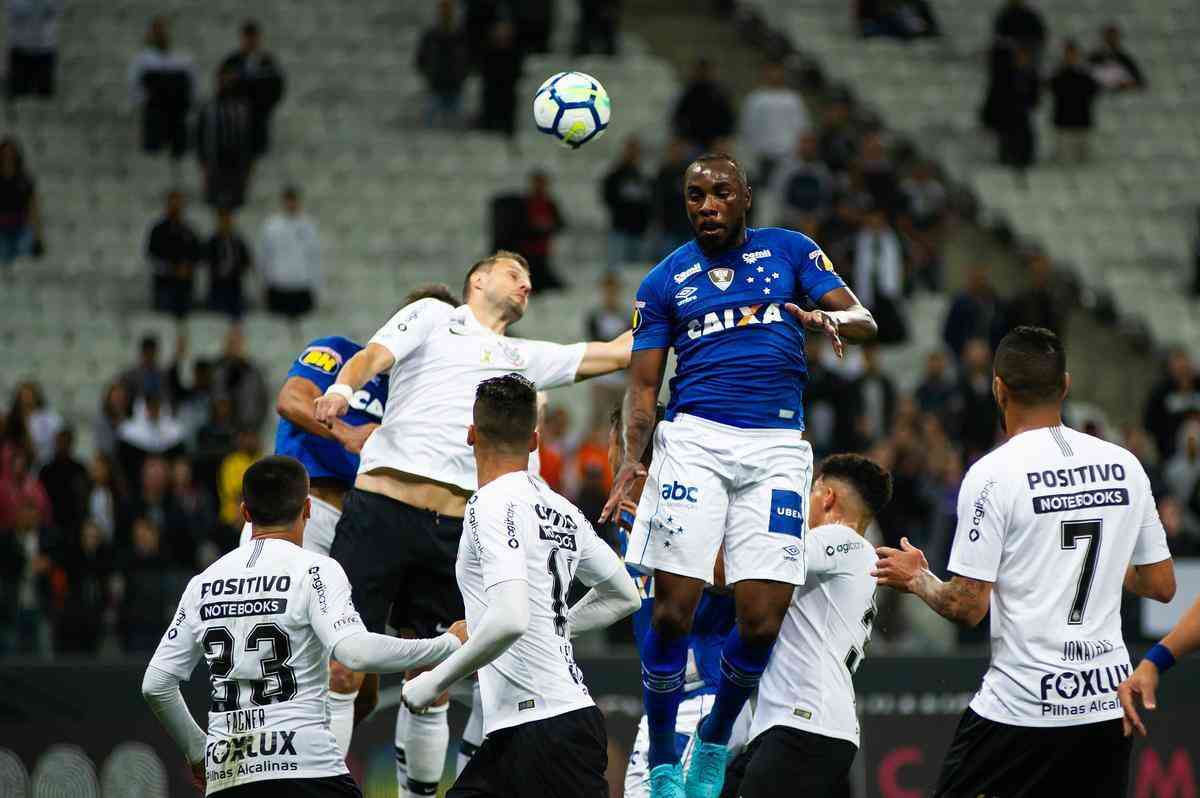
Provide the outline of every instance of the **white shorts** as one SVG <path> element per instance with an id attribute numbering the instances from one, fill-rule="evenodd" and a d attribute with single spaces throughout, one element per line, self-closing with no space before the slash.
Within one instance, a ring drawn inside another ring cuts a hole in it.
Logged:
<path id="1" fill-rule="evenodd" d="M 640 720 L 638 730 L 626 770 L 624 785 L 624 798 L 649 798 L 650 791 L 648 757 L 649 753 L 649 735 L 647 719 L 644 715 Z M 676 734 L 688 738 L 681 757 L 685 773 L 692 749 L 692 737 L 701 719 L 711 711 L 715 702 L 715 695 L 704 694 L 683 700 L 679 706 L 676 725 Z M 746 736 L 750 725 L 750 706 L 749 702 L 735 723 L 733 734 L 729 743 L 730 759 L 743 749 L 747 742 Z"/>
<path id="2" fill-rule="evenodd" d="M 659 423 L 655 434 L 654 454 L 627 549 L 626 562 L 646 572 L 659 570 L 712 582 L 717 553 L 724 549 L 726 584 L 752 579 L 779 581 L 799 585 L 805 580 L 805 546 L 807 505 L 812 477 L 812 449 L 799 430 L 777 429 L 740 429 L 680 413 L 673 421 Z"/>
<path id="3" fill-rule="evenodd" d="M 334 537 L 336 526 L 342 514 L 339 510 L 326 502 L 311 495 L 311 515 L 305 527 L 303 542 L 303 548 L 329 557 L 330 550 Z M 245 544 L 251 537 L 251 524 L 245 523 L 239 539 L 239 545 Z"/>

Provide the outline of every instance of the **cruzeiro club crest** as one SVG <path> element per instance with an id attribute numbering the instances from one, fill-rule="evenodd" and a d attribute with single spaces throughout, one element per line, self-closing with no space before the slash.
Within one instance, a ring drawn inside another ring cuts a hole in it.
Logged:
<path id="1" fill-rule="evenodd" d="M 734 276 L 734 269 L 726 267 L 717 267 L 709 270 L 707 275 L 712 283 L 719 289 L 724 292 L 732 283 Z"/>

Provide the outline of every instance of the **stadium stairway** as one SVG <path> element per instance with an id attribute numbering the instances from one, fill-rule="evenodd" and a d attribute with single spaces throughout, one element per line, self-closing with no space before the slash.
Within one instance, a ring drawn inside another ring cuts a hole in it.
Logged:
<path id="1" fill-rule="evenodd" d="M 945 31 L 944 41 L 901 42 L 893 39 L 859 39 L 851 29 L 850 6 L 837 0 L 751 0 L 837 79 L 849 84 L 895 128 L 909 135 L 973 189 L 987 211 L 1007 220 L 1023 239 L 1041 245 L 1057 260 L 1074 268 L 1086 284 L 1112 293 L 1121 312 L 1142 321 L 1158 341 L 1200 347 L 1200 312 L 1183 290 L 1200 167 L 1200 131 L 1194 101 L 1194 86 L 1200 74 L 1200 54 L 1193 45 L 1200 28 L 1193 4 L 1183 0 L 1142 0 L 1132 4 L 1109 0 L 1047 0 L 1037 3 L 1053 36 L 1043 60 L 1048 71 L 1058 60 L 1062 38 L 1074 37 L 1089 49 L 1097 42 L 1099 26 L 1112 19 L 1122 27 L 1127 48 L 1141 61 L 1150 83 L 1148 91 L 1104 96 L 1098 102 L 1092 162 L 1069 170 L 1051 162 L 1053 138 L 1047 96 L 1036 113 L 1041 161 L 1028 175 L 1027 185 L 993 162 L 993 146 L 978 130 L 977 114 L 986 82 L 985 57 L 997 2 L 983 6 L 951 0 L 931 0 Z"/>
<path id="2" fill-rule="evenodd" d="M 628 133 L 636 131 L 656 150 L 664 111 L 677 88 L 667 64 L 648 54 L 636 37 L 627 37 L 621 59 L 566 57 L 575 4 L 562 4 L 553 54 L 528 58 L 519 93 L 518 134 L 512 148 L 495 136 L 474 132 L 428 131 L 419 126 L 424 94 L 412 64 L 419 32 L 429 22 L 388 0 L 365 0 L 343 7 L 265 0 L 254 4 L 269 49 L 278 56 L 287 74 L 288 94 L 275 115 L 272 153 L 259 164 L 238 228 L 253 246 L 283 184 L 294 181 L 304 188 L 306 209 L 320 224 L 326 287 L 318 311 L 303 321 L 299 338 L 282 322 L 254 309 L 244 323 L 251 356 L 266 369 L 270 384 L 279 384 L 293 356 L 313 336 L 336 333 L 365 338 L 384 322 L 413 284 L 436 279 L 457 288 L 468 265 L 490 246 L 487 205 L 494 193 L 523 189 L 532 168 L 546 169 L 569 226 L 556 243 L 556 268 L 572 285 L 566 292 L 535 299 L 517 334 L 563 341 L 578 340 L 603 267 L 606 220 L 598 185 Z M 143 252 L 145 233 L 161 212 L 164 191 L 180 184 L 192 200 L 187 216 L 202 237 L 214 226 L 200 199 L 198 171 L 190 158 L 174 176 L 166 160 L 144 156 L 138 149 L 136 111 L 129 106 L 126 70 L 152 14 L 169 16 L 175 46 L 197 60 L 201 96 L 208 97 L 216 64 L 233 46 L 246 6 L 238 1 L 120 0 L 67 5 L 60 29 L 59 95 L 46 103 L 22 100 L 10 110 L 8 130 L 21 141 L 38 186 L 49 251 L 43 260 L 21 260 L 10 280 L 0 283 L 0 343 L 21 355 L 19 365 L 0 372 L 0 396 L 25 377 L 39 378 L 56 408 L 77 425 L 86 452 L 88 427 L 106 381 L 133 360 L 139 335 L 159 332 L 167 356 L 173 349 L 174 323 L 148 310 L 149 273 Z M 598 76 L 613 97 L 613 130 L 577 153 L 560 148 L 532 129 L 526 102 L 543 79 L 569 66 Z M 196 314 L 187 325 L 194 357 L 218 354 L 227 323 L 214 315 Z M 587 391 L 576 387 L 556 396 L 583 411 Z M 631 291 L 647 264 L 630 269 L 626 288 Z M 479 86 L 468 84 L 466 108 L 472 108 Z"/>

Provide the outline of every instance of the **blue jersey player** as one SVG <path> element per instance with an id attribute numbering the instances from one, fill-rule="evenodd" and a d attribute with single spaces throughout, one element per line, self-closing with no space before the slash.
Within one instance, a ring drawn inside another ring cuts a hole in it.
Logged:
<path id="1" fill-rule="evenodd" d="M 696 726 L 712 705 L 719 681 L 721 649 L 735 622 L 734 603 L 731 595 L 706 590 L 697 606 L 689 644 L 688 668 L 685 675 L 684 696 L 679 708 L 675 729 L 677 750 L 683 760 L 687 759 L 688 747 Z M 644 717 L 640 723 L 625 775 L 624 798 L 648 798 L 650 786 L 648 760 L 649 734 L 647 722 Z M 641 606 L 632 617 L 635 640 L 640 648 L 651 623 L 654 597 L 653 577 L 627 565 L 637 585 L 642 599 Z M 619 509 L 615 524 L 618 551 L 624 558 L 628 550 L 628 534 L 634 525 L 637 502 L 642 492 L 642 481 L 638 480 Z M 609 462 L 615 471 L 623 460 L 623 442 L 621 436 L 621 409 L 619 405 L 612 413 L 609 446 Z M 652 446 L 642 457 L 643 465 L 650 465 Z"/>
<path id="2" fill-rule="evenodd" d="M 723 781 L 727 746 L 735 721 L 766 666 L 795 587 L 804 582 L 804 500 L 811 485 L 812 449 L 803 438 L 804 340 L 805 330 L 829 335 L 839 356 L 845 339 L 859 343 L 875 336 L 875 323 L 813 240 L 789 230 L 745 226 L 752 195 L 742 166 L 726 155 L 705 155 L 690 164 L 684 175 L 685 204 L 695 237 L 659 263 L 640 285 L 634 309 L 634 342 L 626 404 L 625 455 L 603 516 L 612 517 L 634 481 L 646 477 L 625 561 L 654 576 L 655 598 L 651 623 L 641 645 L 652 798 L 718 798 Z M 699 725 L 685 780 L 675 741 L 676 718 L 684 687 L 693 617 L 722 551 L 727 583 L 733 586 L 738 622 L 722 646 L 719 684 L 712 710 Z M 678 358 L 665 420 L 654 429 L 654 409 L 671 348 Z M 654 430 L 654 457 L 648 470 L 639 462 Z"/>

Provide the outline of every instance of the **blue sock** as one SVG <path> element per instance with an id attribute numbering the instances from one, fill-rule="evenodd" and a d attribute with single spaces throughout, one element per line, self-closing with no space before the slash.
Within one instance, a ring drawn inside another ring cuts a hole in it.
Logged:
<path id="1" fill-rule="evenodd" d="M 762 674 L 768 663 L 774 644 L 764 647 L 753 647 L 745 644 L 736 625 L 727 638 L 722 650 L 721 675 L 714 706 L 699 730 L 699 737 L 705 743 L 728 744 L 734 724 L 749 697 L 757 687 Z"/>
<path id="2" fill-rule="evenodd" d="M 652 627 L 645 635 L 641 652 L 644 704 L 649 732 L 649 747 L 648 760 L 650 769 L 663 764 L 676 764 L 681 760 L 676 747 L 675 730 L 679 704 L 682 700 L 689 638 L 685 636 L 676 640 L 663 639 Z"/>

